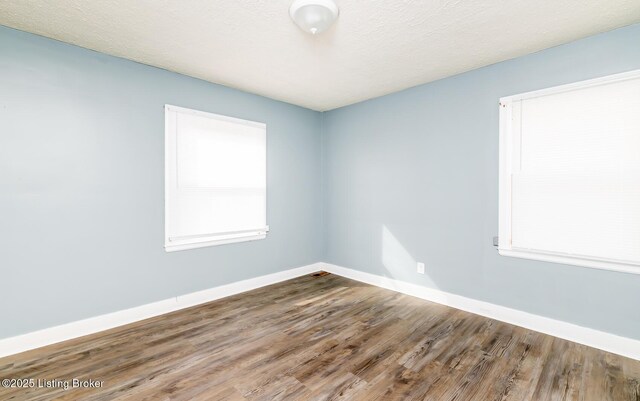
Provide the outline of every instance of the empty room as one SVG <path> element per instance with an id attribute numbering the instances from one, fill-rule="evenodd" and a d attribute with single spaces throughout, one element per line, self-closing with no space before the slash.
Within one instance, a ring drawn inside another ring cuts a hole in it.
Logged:
<path id="1" fill-rule="evenodd" d="M 0 9 L 0 401 L 82 400 L 379 401 L 640 401 L 640 1 L 636 0 L 182 0 L 1 0 Z"/>

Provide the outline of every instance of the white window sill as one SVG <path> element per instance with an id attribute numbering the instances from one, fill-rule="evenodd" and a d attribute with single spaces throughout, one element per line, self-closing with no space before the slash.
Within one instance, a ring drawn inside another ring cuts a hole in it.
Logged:
<path id="1" fill-rule="evenodd" d="M 548 262 L 580 266 L 604 270 L 614 271 L 628 273 L 640 274 L 640 265 L 632 262 L 600 259 L 591 258 L 575 255 L 556 254 L 548 252 L 533 250 L 509 249 L 500 248 L 498 252 L 500 255 Z"/>
<path id="2" fill-rule="evenodd" d="M 227 244 L 251 241 L 265 239 L 267 234 L 265 233 L 255 235 L 243 236 L 231 238 L 207 240 L 193 241 L 169 242 L 165 244 L 165 251 L 170 252 L 186 250 Z"/>

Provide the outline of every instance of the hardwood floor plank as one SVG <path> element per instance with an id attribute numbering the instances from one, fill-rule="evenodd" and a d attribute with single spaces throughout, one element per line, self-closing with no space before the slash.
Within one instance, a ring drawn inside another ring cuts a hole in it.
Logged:
<path id="1" fill-rule="evenodd" d="M 0 379 L 22 378 L 70 380 L 74 378 L 103 380 L 102 388 L 0 388 L 0 399 L 5 400 L 198 400 L 254 401 L 259 400 L 392 400 L 599 401 L 640 401 L 640 362 L 514 326 L 333 275 L 310 275 L 99 333 L 0 359 Z"/>

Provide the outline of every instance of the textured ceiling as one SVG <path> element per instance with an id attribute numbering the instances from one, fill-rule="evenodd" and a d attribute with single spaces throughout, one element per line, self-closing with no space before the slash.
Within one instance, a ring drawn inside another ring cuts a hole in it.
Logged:
<path id="1" fill-rule="evenodd" d="M 336 0 L 340 8 L 340 15 L 335 25 L 321 36 L 313 37 L 299 30 L 288 16 L 289 0 L 1 0 L 0 5 L 0 24 L 114 55 L 321 111 L 332 109 L 462 72 L 640 21 L 640 0 Z"/>

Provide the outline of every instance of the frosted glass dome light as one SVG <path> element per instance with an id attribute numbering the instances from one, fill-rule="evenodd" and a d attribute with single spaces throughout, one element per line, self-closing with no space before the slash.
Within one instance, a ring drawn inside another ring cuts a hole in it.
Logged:
<path id="1" fill-rule="evenodd" d="M 295 0 L 290 7 L 289 13 L 294 22 L 304 31 L 315 35 L 327 30 L 334 22 L 338 16 L 339 10 L 333 0 Z"/>

